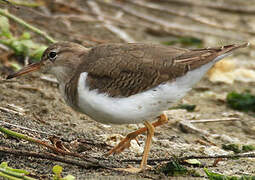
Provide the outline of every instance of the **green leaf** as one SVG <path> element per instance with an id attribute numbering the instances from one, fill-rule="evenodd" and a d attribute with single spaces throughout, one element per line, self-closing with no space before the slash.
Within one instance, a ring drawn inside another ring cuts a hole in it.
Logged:
<path id="1" fill-rule="evenodd" d="M 0 16 L 0 26 L 1 34 L 4 36 L 8 38 L 11 38 L 12 36 L 12 35 L 9 29 L 9 22 L 8 18 L 4 17 L 5 16 Z"/>
<path id="2" fill-rule="evenodd" d="M 243 145 L 242 148 L 242 152 L 246 152 L 253 151 L 255 150 L 255 146 L 253 145 Z"/>
<path id="3" fill-rule="evenodd" d="M 197 105 L 187 104 L 179 104 L 179 105 L 169 108 L 170 109 L 185 109 L 189 112 L 193 112 L 195 110 L 196 106 Z"/>
<path id="4" fill-rule="evenodd" d="M 31 39 L 31 36 L 29 32 L 24 32 L 20 37 L 19 39 L 23 40 L 27 40 Z"/>
<path id="5" fill-rule="evenodd" d="M 204 167 L 204 171 L 210 180 L 254 180 L 255 178 L 255 176 L 249 176 L 245 175 L 240 177 L 236 176 L 228 176 L 221 174 L 212 172 L 205 168 Z"/>
<path id="6" fill-rule="evenodd" d="M 32 51 L 30 55 L 32 59 L 36 60 L 34 61 L 39 61 L 41 58 L 44 52 L 47 48 L 48 47 L 43 45 L 38 48 Z"/>
<path id="7" fill-rule="evenodd" d="M 4 168 L 8 167 L 8 163 L 7 162 L 3 162 L 0 164 L 0 168 Z"/>
<path id="8" fill-rule="evenodd" d="M 23 67 L 21 65 L 15 62 L 11 62 L 11 68 L 12 66 L 15 70 L 19 70 Z"/>
<path id="9" fill-rule="evenodd" d="M 188 172 L 188 171 L 185 167 L 180 164 L 179 163 L 178 161 L 174 160 L 172 161 L 171 161 L 166 164 L 162 167 L 161 167 L 160 171 L 166 175 L 174 176 L 178 176 L 187 174 Z"/>
<path id="10" fill-rule="evenodd" d="M 220 174 L 212 172 L 211 173 L 208 169 L 204 168 L 204 171 L 210 180 L 219 180 L 223 179 L 224 176 Z"/>
<path id="11" fill-rule="evenodd" d="M 22 55 L 27 56 L 28 54 L 28 48 L 20 41 L 13 40 L 10 44 L 10 45 L 15 52 L 15 54 L 20 55 Z"/>
<path id="12" fill-rule="evenodd" d="M 250 94 L 249 92 L 241 93 L 232 92 L 227 95 L 227 102 L 228 106 L 234 109 L 242 111 L 251 111 L 255 112 L 255 95 Z"/>
<path id="13" fill-rule="evenodd" d="M 197 38 L 191 37 L 182 37 L 184 38 L 180 38 L 179 41 L 182 45 L 189 46 L 193 45 L 200 46 L 201 46 L 203 42 L 201 42 L 203 41 Z"/>
<path id="14" fill-rule="evenodd" d="M 161 44 L 170 46 L 173 45 L 177 44 L 178 42 L 178 40 L 170 40 L 172 41 L 167 41 L 161 42 Z"/>
<path id="15" fill-rule="evenodd" d="M 0 177 L 2 177 L 12 180 L 34 180 L 36 179 L 26 176 L 26 175 L 30 174 L 29 172 L 22 169 L 14 169 L 10 167 L 9 168 L 7 162 L 2 162 L 0 165 Z"/>
<path id="16" fill-rule="evenodd" d="M 2 177 L 9 180 L 22 180 L 19 178 L 13 177 L 13 176 L 0 172 L 0 177 Z"/>
<path id="17" fill-rule="evenodd" d="M 189 46 L 202 47 L 203 41 L 200 39 L 192 37 L 182 37 L 180 38 L 168 41 L 161 42 L 161 44 L 167 45 L 171 45 L 180 44 L 183 46 Z"/>
<path id="18" fill-rule="evenodd" d="M 38 61 L 40 60 L 43 53 L 47 47 L 47 46 L 34 42 L 31 38 L 31 36 L 29 32 L 23 32 L 23 34 L 21 36 L 17 37 L 13 37 L 10 31 L 9 30 L 9 22 L 7 18 L 3 16 L 0 16 L 0 37 L 3 36 L 8 37 L 6 38 L 2 38 L 0 39 L 0 43 L 5 45 L 11 49 L 13 50 L 16 55 L 26 57 L 26 56 L 30 57 L 33 61 Z"/>
<path id="19" fill-rule="evenodd" d="M 0 168 L 0 172 L 4 173 L 5 174 L 10 175 L 14 177 L 20 178 L 24 177 L 25 174 L 24 173 L 14 172 L 12 170 L 8 170 L 7 168 L 4 169 Z"/>
<path id="20" fill-rule="evenodd" d="M 61 174 L 63 169 L 62 166 L 56 165 L 52 168 L 52 170 L 55 175 L 53 176 L 53 180 L 75 180 L 75 177 L 71 175 L 68 175 L 63 178 L 62 179 Z"/>
<path id="21" fill-rule="evenodd" d="M 12 168 L 8 167 L 5 169 L 12 171 L 12 172 L 21 173 L 26 175 L 31 174 L 27 171 L 22 169 L 14 169 Z"/>
<path id="22" fill-rule="evenodd" d="M 23 179 L 26 180 L 36 180 L 36 179 L 26 176 L 24 176 Z"/>
<path id="23" fill-rule="evenodd" d="M 60 177 L 63 169 L 62 166 L 56 165 L 52 168 L 53 173 L 57 176 Z"/>
<path id="24" fill-rule="evenodd" d="M 241 152 L 241 148 L 239 144 L 223 144 L 222 147 L 224 150 L 229 150 L 234 152 L 235 153 L 240 153 Z"/>
<path id="25" fill-rule="evenodd" d="M 19 43 L 20 43 L 28 49 L 32 49 L 36 48 L 37 44 L 36 46 L 36 42 L 35 44 L 32 40 L 26 39 L 22 40 L 20 40 Z"/>

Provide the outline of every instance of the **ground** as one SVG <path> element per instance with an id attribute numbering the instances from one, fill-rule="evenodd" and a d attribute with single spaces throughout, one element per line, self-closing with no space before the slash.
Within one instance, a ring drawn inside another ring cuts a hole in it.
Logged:
<path id="1" fill-rule="evenodd" d="M 115 144 L 115 140 L 144 125 L 104 125 L 96 122 L 85 115 L 76 112 L 66 105 L 58 90 L 58 84 L 48 80 L 49 75 L 36 72 L 10 81 L 0 83 L 0 118 L 4 127 L 15 131 L 24 133 L 42 140 L 48 140 L 51 135 L 60 136 L 61 140 L 72 147 L 78 141 L 82 146 L 79 152 L 89 157 L 93 157 L 99 160 L 108 167 L 125 167 L 129 164 L 139 166 L 130 162 L 123 162 L 122 160 L 142 159 L 142 149 L 146 135 L 139 136 L 140 147 L 134 142 L 131 148 L 118 155 L 107 157 L 103 155 Z M 239 144 L 254 144 L 255 124 L 255 116 L 251 113 L 240 112 L 230 109 L 227 105 L 225 99 L 226 94 L 233 91 L 242 92 L 249 89 L 254 94 L 254 82 L 235 81 L 232 85 L 222 82 L 210 82 L 211 73 L 202 79 L 185 97 L 180 103 L 197 105 L 194 112 L 188 112 L 184 110 L 167 110 L 169 121 L 165 126 L 157 127 L 149 159 L 179 157 L 192 155 L 201 156 L 231 154 L 231 151 L 222 150 L 222 144 L 232 143 Z M 18 10 L 11 10 L 13 13 L 50 34 L 57 40 L 66 40 L 78 42 L 86 46 L 92 46 L 103 42 L 123 42 L 128 40 L 110 31 L 101 20 L 93 19 L 86 1 L 73 1 L 70 7 L 57 2 L 50 10 L 51 16 L 41 9 L 26 11 L 29 8 L 22 8 Z M 74 165 L 37 158 L 5 154 L 0 154 L 0 162 L 7 161 L 10 167 L 26 169 L 41 179 L 47 179 L 52 176 L 51 168 L 57 164 L 63 166 L 63 175 L 72 174 L 78 179 L 89 179 L 130 178 L 151 179 L 168 178 L 164 173 L 154 170 L 166 162 L 150 164 L 154 169 L 137 174 L 131 174 L 101 167 L 81 168 Z M 148 21 L 143 21 L 139 18 L 126 13 L 120 18 L 116 16 L 126 11 L 106 6 L 98 3 L 105 14 L 106 21 L 113 21 L 114 26 L 126 31 L 136 42 L 147 42 L 160 43 L 175 40 L 186 35 L 187 31 L 181 32 L 172 29 L 166 24 L 153 24 Z M 187 177 L 200 179 L 207 178 L 202 168 L 207 167 L 211 171 L 228 175 L 250 175 L 255 174 L 254 163 L 254 158 L 239 158 L 237 159 L 224 159 L 213 167 L 214 159 L 198 159 L 204 166 L 198 167 L 186 165 L 188 169 L 195 169 L 201 177 Z M 210 35 L 199 31 L 190 30 L 190 36 L 204 40 L 202 46 L 217 46 L 227 42 L 243 42 L 248 40 L 253 34 L 234 27 L 232 31 L 221 28 L 214 32 L 209 31 L 211 27 L 207 27 Z M 224 12 L 217 8 L 206 11 L 207 6 L 191 6 L 172 2 L 166 3 L 160 2 L 161 7 L 172 5 L 183 12 L 192 11 L 201 15 L 210 14 L 215 15 L 214 21 L 220 18 L 216 14 L 220 12 L 225 19 L 233 16 L 232 26 L 241 19 L 251 23 L 249 14 L 240 14 L 236 12 Z M 0 134 L 0 146 L 21 150 L 40 152 L 50 151 L 41 146 L 22 140 L 16 139 Z M 234 61 L 244 68 L 255 70 L 253 47 L 236 52 L 228 61 Z M 189 29 L 188 24 L 197 24 L 180 16 L 172 15 L 159 11 L 152 11 L 151 15 L 172 23 L 177 22 Z M 190 120 L 201 120 L 203 119 L 220 119 L 221 121 L 202 123 L 191 123 L 198 129 L 195 130 L 185 126 Z M 130 3 L 128 7 L 132 7 L 142 13 L 147 13 L 151 10 Z M 22 108 L 22 113 L 18 114 L 21 110 L 7 111 L 3 108 L 13 109 L 12 105 Z M 5 123 L 11 123 L 37 131 L 33 132 L 19 127 L 14 127 Z M 8 72 L 2 67 L 0 73 L 3 79 Z M 227 118 L 237 118 L 237 120 L 223 121 Z M 183 46 L 186 44 L 178 43 L 175 46 Z M 19 25 L 15 24 L 15 29 L 19 29 Z M 39 42 L 43 40 L 37 37 Z M 240 33 L 239 37 L 234 36 Z M 124 19 L 128 23 L 123 23 Z"/>

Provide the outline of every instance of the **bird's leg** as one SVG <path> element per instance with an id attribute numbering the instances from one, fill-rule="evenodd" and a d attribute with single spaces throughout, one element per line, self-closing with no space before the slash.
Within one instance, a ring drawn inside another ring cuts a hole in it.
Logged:
<path id="1" fill-rule="evenodd" d="M 131 144 L 130 145 L 130 141 L 133 139 L 136 139 L 137 136 L 142 133 L 146 131 L 148 129 L 144 127 L 145 128 L 141 128 L 136 131 L 133 132 L 128 134 L 121 142 L 112 149 L 106 154 L 108 156 L 114 153 L 118 153 L 122 152 L 125 148 L 129 148 Z"/>
<path id="2" fill-rule="evenodd" d="M 116 170 L 124 171 L 132 173 L 138 173 L 142 171 L 146 168 L 148 156 L 150 150 L 152 139 L 153 135 L 154 137 L 154 132 L 155 128 L 152 124 L 147 121 L 145 121 L 144 124 L 147 129 L 147 136 L 145 144 L 144 149 L 142 160 L 140 166 L 140 168 L 138 168 L 130 166 L 127 168 L 116 168 Z"/>
<path id="3" fill-rule="evenodd" d="M 152 124 L 147 121 L 145 121 L 144 125 L 146 126 L 147 130 L 147 136 L 145 144 L 144 149 L 142 160 L 140 166 L 141 169 L 145 169 L 145 168 L 147 164 L 148 155 L 150 150 L 152 139 L 152 138 L 154 135 L 155 128 Z"/>
<path id="4" fill-rule="evenodd" d="M 142 127 L 144 128 L 141 128 L 133 132 L 128 134 L 121 142 L 107 153 L 106 156 L 108 156 L 114 153 L 118 153 L 122 152 L 125 148 L 129 148 L 130 146 L 130 142 L 132 139 L 136 139 L 137 136 L 147 131 L 147 127 Z M 159 118 L 156 122 L 155 122 L 151 124 L 155 127 L 159 126 L 168 122 L 168 118 L 167 118 L 166 114 L 161 114 Z"/>

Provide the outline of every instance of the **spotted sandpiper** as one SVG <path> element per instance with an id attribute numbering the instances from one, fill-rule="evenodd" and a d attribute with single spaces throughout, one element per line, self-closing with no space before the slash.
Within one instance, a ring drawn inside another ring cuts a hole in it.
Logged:
<path id="1" fill-rule="evenodd" d="M 168 109 L 174 103 L 182 98 L 203 76 L 216 62 L 231 54 L 234 50 L 248 46 L 248 43 L 237 45 L 233 44 L 217 48 L 196 49 L 192 50 L 165 46 L 154 44 L 130 43 L 126 44 L 104 44 L 88 49 L 78 44 L 69 42 L 59 42 L 48 47 L 45 51 L 40 62 L 34 63 L 7 77 L 8 79 L 19 76 L 26 73 L 40 69 L 45 72 L 55 75 L 60 85 L 60 90 L 67 104 L 76 110 L 87 115 L 96 121 L 108 124 L 125 124 L 144 123 L 145 127 L 138 130 L 127 135 L 118 145 L 108 152 L 108 155 L 121 152 L 126 148 L 130 146 L 130 141 L 135 138 L 140 134 L 147 131 L 147 137 L 141 164 L 139 169 L 143 169 L 146 165 L 152 139 L 154 132 L 154 128 L 167 122 L 167 118 L 163 111 Z M 158 118 L 158 120 L 152 124 L 151 121 Z"/>

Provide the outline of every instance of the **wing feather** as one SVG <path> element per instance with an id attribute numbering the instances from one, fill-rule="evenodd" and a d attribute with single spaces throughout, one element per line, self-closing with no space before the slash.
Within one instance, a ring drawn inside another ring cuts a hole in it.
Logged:
<path id="1" fill-rule="evenodd" d="M 133 43 L 134 44 L 109 44 L 101 45 L 91 49 L 80 69 L 80 72 L 88 72 L 88 74 L 86 82 L 92 90 L 96 89 L 101 93 L 106 93 L 112 97 L 127 97 L 152 88 L 162 83 L 175 80 L 178 77 L 182 76 L 188 71 L 196 68 L 211 61 L 221 54 L 227 52 L 224 48 L 202 49 L 190 50 L 186 49 L 163 46 L 162 45 Z M 228 49 L 235 48 L 231 46 L 227 46 Z"/>

